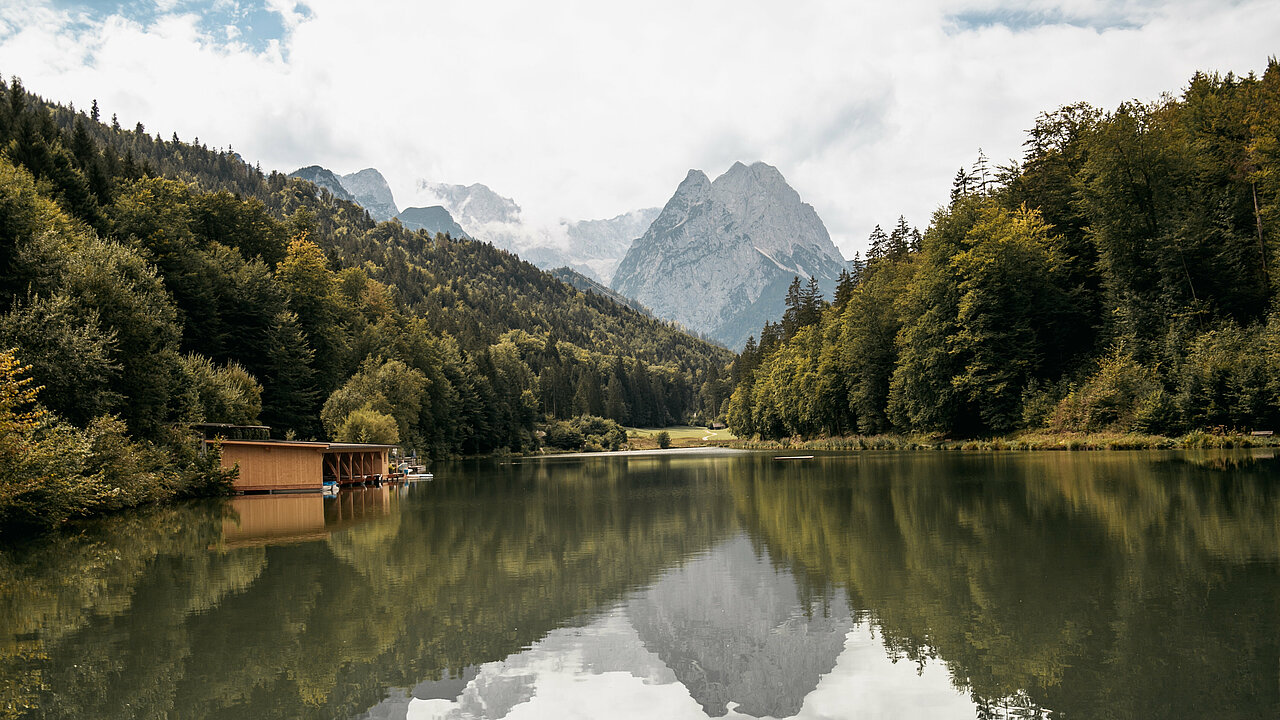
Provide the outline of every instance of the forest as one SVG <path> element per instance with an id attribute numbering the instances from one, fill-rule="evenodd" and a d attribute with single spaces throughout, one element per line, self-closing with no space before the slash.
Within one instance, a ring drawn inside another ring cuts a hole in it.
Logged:
<path id="1" fill-rule="evenodd" d="M 781 322 L 768 324 L 735 361 L 731 374 L 734 390 L 725 415 L 738 435 L 777 438 L 918 433 L 944 437 L 981 438 L 1025 432 L 1182 434 L 1280 429 L 1280 66 L 1273 57 L 1261 77 L 1197 73 L 1180 96 L 1124 103 L 1110 113 L 1081 102 L 1041 114 L 1027 136 L 1023 158 L 996 167 L 983 157 L 955 177 L 948 204 L 936 211 L 926 231 L 918 234 L 901 219 L 890 233 L 875 229 L 866 259 L 854 261 L 829 302 L 796 279 Z"/>
<path id="2" fill-rule="evenodd" d="M 186 428 L 193 423 L 266 424 L 275 437 L 395 443 L 433 457 L 537 450 L 542 425 L 584 416 L 606 419 L 577 426 L 660 425 L 714 415 L 728 397 L 731 352 L 685 334 L 680 328 L 594 294 L 583 293 L 488 243 L 408 231 L 397 222 L 375 223 L 364 210 L 304 181 L 252 167 L 231 150 L 149 134 L 141 122 L 126 129 L 115 115 L 106 121 L 95 103 L 86 111 L 45 101 L 14 79 L 0 85 L 0 506 L 0 528 L 12 532 L 56 526 L 64 520 L 160 500 L 225 491 L 228 479 L 213 460 L 196 456 Z"/>

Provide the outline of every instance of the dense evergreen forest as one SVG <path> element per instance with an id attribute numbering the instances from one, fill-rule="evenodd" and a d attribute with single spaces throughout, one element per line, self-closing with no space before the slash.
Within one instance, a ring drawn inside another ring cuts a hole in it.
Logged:
<path id="1" fill-rule="evenodd" d="M 1280 64 L 1272 58 L 1262 76 L 1195 74 L 1181 96 L 1126 103 L 1109 113 L 1081 103 L 1043 114 L 1029 133 L 1022 160 L 994 168 L 980 155 L 974 168 L 957 173 L 948 206 L 938 210 L 921 238 L 901 221 L 892 233 L 875 231 L 866 263 L 856 263 L 828 302 L 796 283 L 781 324 L 769 325 L 735 362 L 727 420 L 736 433 L 769 438 L 898 432 L 977 437 L 1027 430 L 1137 432 L 1170 435 L 1205 429 L 1280 429 Z"/>
<path id="2" fill-rule="evenodd" d="M 537 449 L 539 423 L 585 415 L 649 427 L 715 414 L 728 396 L 729 352 L 609 299 L 579 291 L 488 243 L 409 231 L 396 222 L 376 224 L 360 206 L 336 199 L 310 183 L 277 173 L 265 175 L 229 150 L 150 135 L 140 122 L 130 129 L 102 118 L 96 100 L 88 113 L 51 103 L 25 90 L 16 78 L 0 89 L 0 387 L 0 526 L 55 524 L 66 517 L 178 495 L 203 493 L 225 482 L 216 468 L 185 451 L 184 423 L 268 424 L 276 436 L 398 443 L 437 456 Z"/>

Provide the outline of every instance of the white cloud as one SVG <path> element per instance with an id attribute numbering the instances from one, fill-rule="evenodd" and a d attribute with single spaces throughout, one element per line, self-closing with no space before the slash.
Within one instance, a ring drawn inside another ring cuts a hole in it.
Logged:
<path id="1" fill-rule="evenodd" d="M 892 223 L 901 212 L 920 226 L 946 197 L 957 167 L 970 164 L 981 146 L 995 162 L 1019 155 L 1025 132 L 1039 112 L 1082 99 L 1110 109 L 1122 100 L 1178 90 L 1195 70 L 1260 71 L 1273 47 L 1280 6 L 1268 1 L 1160 3 L 1147 1 L 1066 0 L 881 3 L 656 0 L 626 7 L 582 0 L 542 3 L 496 0 L 449 3 L 268 0 L 282 16 L 285 37 L 261 50 L 202 32 L 195 16 L 167 14 L 143 23 L 117 18 L 82 23 L 68 13 L 25 2 L 0 5 L 0 71 L 21 75 L 28 87 L 48 97 L 86 106 L 93 98 L 127 125 L 141 119 L 150 130 L 234 148 L 269 170 L 319 163 L 343 173 L 374 165 L 386 175 L 402 205 L 421 178 L 452 183 L 482 182 L 519 202 L 530 217 L 606 218 L 631 209 L 663 204 L 690 166 L 718 175 L 735 160 L 771 162 L 816 208 L 847 255 L 861 248 L 872 225 Z"/>

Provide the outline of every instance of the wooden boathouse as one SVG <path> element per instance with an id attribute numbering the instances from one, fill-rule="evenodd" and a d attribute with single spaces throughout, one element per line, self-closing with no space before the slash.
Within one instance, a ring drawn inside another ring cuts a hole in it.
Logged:
<path id="1" fill-rule="evenodd" d="M 388 474 L 389 455 L 396 446 L 376 444 L 266 440 L 227 440 L 221 441 L 221 466 L 225 468 L 239 467 L 239 474 L 234 484 L 236 493 L 320 492 L 326 479 L 336 481 L 340 486 L 381 482 Z"/>

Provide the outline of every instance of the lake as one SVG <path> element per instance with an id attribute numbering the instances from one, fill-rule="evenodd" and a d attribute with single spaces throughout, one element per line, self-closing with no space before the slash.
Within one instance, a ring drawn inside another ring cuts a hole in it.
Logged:
<path id="1" fill-rule="evenodd" d="M 78 532 L 0 554 L 0 718 L 735 718 L 1272 718 L 1280 716 L 1280 459 L 1272 452 L 866 453 L 777 461 L 777 453 L 704 452 L 436 464 L 434 482 L 342 492 L 341 497 L 270 496 L 197 503 L 114 517 Z"/>

